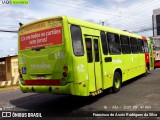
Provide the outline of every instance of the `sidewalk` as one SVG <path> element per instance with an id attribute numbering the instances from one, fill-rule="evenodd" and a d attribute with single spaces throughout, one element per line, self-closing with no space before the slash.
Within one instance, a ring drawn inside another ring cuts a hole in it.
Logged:
<path id="1" fill-rule="evenodd" d="M 9 81 L 0 81 L 0 88 L 2 88 L 8 86 L 19 85 L 19 77 L 16 78 L 15 76 L 15 78 Z"/>
<path id="2" fill-rule="evenodd" d="M 13 85 L 15 86 L 2 87 L 0 87 L 0 92 L 9 91 L 7 90 L 12 90 L 20 88 L 18 84 L 17 86 Z"/>
<path id="3" fill-rule="evenodd" d="M 19 77 L 16 77 L 11 80 L 9 81 L 0 81 L 0 92 L 11 90 L 20 88 L 19 87 Z"/>

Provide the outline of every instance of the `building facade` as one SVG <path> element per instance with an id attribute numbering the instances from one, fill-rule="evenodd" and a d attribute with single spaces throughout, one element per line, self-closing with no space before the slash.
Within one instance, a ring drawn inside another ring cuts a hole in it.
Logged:
<path id="1" fill-rule="evenodd" d="M 158 9 L 153 10 L 153 36 L 160 36 L 160 8 Z"/>
<path id="2" fill-rule="evenodd" d="M 18 68 L 18 57 L 16 54 L 15 56 L 11 56 L 0 58 L 0 81 L 11 81 L 15 79 L 16 77 L 17 79 L 19 75 Z"/>

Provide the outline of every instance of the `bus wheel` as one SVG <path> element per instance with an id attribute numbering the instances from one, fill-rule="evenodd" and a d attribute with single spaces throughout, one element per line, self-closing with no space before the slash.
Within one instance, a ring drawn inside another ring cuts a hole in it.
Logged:
<path id="1" fill-rule="evenodd" d="M 114 74 L 113 83 L 113 88 L 112 89 L 114 93 L 116 93 L 120 91 L 121 85 L 121 74 L 120 76 L 119 72 L 115 72 Z"/>

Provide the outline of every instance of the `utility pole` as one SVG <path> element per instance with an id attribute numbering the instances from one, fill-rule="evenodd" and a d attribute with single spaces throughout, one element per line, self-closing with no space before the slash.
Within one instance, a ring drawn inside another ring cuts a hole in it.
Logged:
<path id="1" fill-rule="evenodd" d="M 102 21 L 102 26 L 104 26 L 104 21 Z"/>

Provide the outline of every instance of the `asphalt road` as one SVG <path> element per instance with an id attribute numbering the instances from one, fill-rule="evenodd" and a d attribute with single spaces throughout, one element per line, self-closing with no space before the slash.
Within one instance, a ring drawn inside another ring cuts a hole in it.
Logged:
<path id="1" fill-rule="evenodd" d="M 22 93 L 19 89 L 1 92 L 0 93 L 0 110 L 19 111 L 49 111 L 46 115 L 55 117 L 63 115 L 69 115 L 70 117 L 68 119 L 73 115 L 77 116 L 81 116 L 86 115 L 88 111 L 92 111 L 93 115 L 93 112 L 104 111 L 160 111 L 160 71 L 158 70 L 154 70 L 144 77 L 142 76 L 132 79 L 129 81 L 124 83 L 119 93 L 113 93 L 106 91 L 99 95 L 94 97 L 80 97 L 76 96 L 60 95 L 47 94 L 27 93 Z M 125 117 L 125 119 L 135 119 L 135 117 Z M 94 119 L 98 117 L 93 118 L 84 116 L 87 119 Z M 153 119 L 160 119 L 160 118 L 156 117 Z M 78 118 L 82 120 L 82 117 Z M 72 114 L 72 113 L 76 113 L 77 114 Z M 0 119 L 4 119 L 5 118 L 0 118 Z M 148 119 L 150 120 L 150 116 Z M 83 113 L 85 114 L 80 114 Z M 143 118 L 142 116 L 141 119 Z"/>

